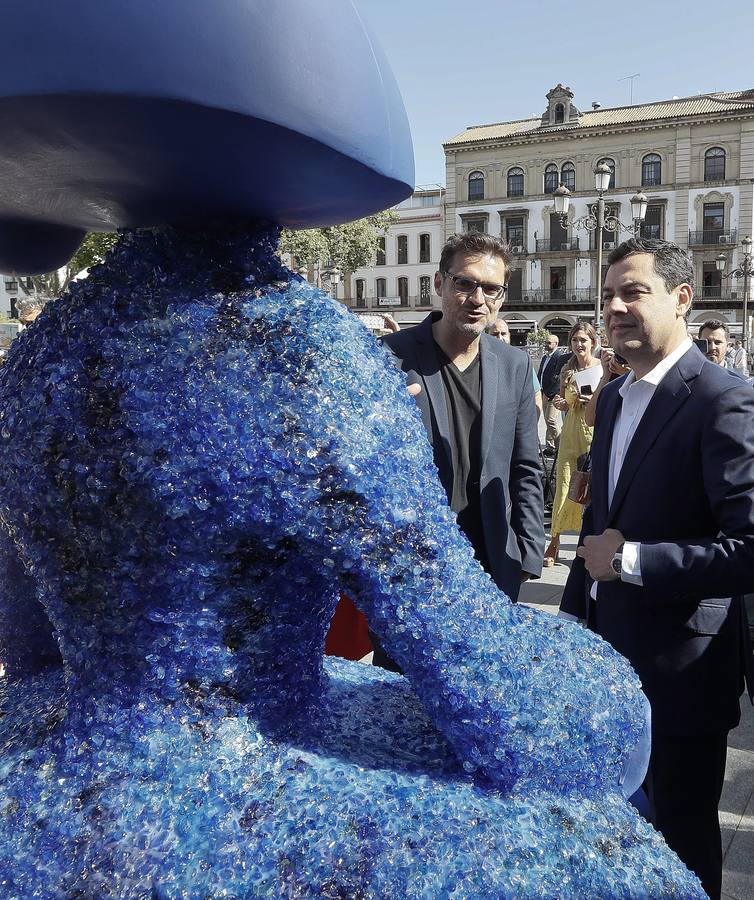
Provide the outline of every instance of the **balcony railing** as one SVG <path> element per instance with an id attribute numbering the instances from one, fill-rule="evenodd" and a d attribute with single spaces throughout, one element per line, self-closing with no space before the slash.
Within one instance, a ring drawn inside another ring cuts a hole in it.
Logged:
<path id="1" fill-rule="evenodd" d="M 389 312 L 393 309 L 398 308 L 427 308 L 431 307 L 432 303 L 431 295 L 421 295 L 415 296 L 411 295 L 403 300 L 397 296 L 383 297 L 351 298 L 344 301 L 348 306 L 354 309 L 365 310 L 380 310 L 384 312 Z"/>
<path id="2" fill-rule="evenodd" d="M 536 248 L 537 252 L 547 252 L 574 251 L 579 249 L 579 237 L 573 237 L 571 238 L 560 238 L 538 239 L 536 242 Z"/>
<path id="3" fill-rule="evenodd" d="M 603 252 L 608 253 L 617 246 L 623 239 L 619 237 L 614 233 L 605 231 L 602 238 L 603 246 Z M 597 232 L 591 232 L 589 240 L 589 250 L 597 250 Z"/>
<path id="4" fill-rule="evenodd" d="M 716 304 L 729 304 L 734 306 L 743 302 L 739 293 L 725 290 L 719 286 L 708 286 L 703 287 L 701 297 L 696 302 L 712 302 Z"/>
<path id="5" fill-rule="evenodd" d="M 737 229 L 726 230 L 718 229 L 706 229 L 701 231 L 689 231 L 689 247 L 702 246 L 734 246 L 737 242 Z"/>
<path id="6" fill-rule="evenodd" d="M 567 289 L 569 290 L 553 289 L 523 290 L 520 295 L 507 297 L 506 306 L 518 304 L 525 305 L 529 304 L 558 306 L 576 304 L 584 304 L 590 307 L 594 305 L 594 292 L 589 288 Z"/>

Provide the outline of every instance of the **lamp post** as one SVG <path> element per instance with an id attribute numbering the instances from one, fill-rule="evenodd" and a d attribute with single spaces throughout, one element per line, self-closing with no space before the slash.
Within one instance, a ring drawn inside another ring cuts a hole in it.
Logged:
<path id="1" fill-rule="evenodd" d="M 752 257 L 752 238 L 748 236 L 742 240 L 742 256 L 740 264 L 737 268 L 729 272 L 725 271 L 727 260 L 725 254 L 720 254 L 716 259 L 716 266 L 722 277 L 744 278 L 743 308 L 742 345 L 748 355 L 749 324 L 748 317 L 749 297 L 751 277 L 754 273 L 754 261 Z"/>
<path id="2" fill-rule="evenodd" d="M 595 184 L 598 195 L 597 201 L 588 206 L 589 211 L 586 215 L 569 220 L 568 213 L 571 191 L 562 184 L 553 192 L 555 209 L 563 226 L 595 232 L 597 239 L 597 288 L 594 313 L 595 321 L 595 328 L 599 328 L 601 312 L 603 235 L 605 230 L 614 233 L 622 231 L 635 234 L 646 215 L 648 199 L 644 193 L 640 191 L 631 198 L 633 226 L 628 226 L 620 222 L 616 216 L 605 214 L 604 192 L 608 189 L 611 173 L 609 167 L 604 163 L 600 163 L 594 168 Z"/>

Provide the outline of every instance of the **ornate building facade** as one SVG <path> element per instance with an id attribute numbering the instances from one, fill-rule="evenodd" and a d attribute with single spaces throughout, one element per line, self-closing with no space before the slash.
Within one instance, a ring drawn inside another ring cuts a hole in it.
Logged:
<path id="1" fill-rule="evenodd" d="M 444 143 L 446 162 L 445 234 L 476 228 L 504 237 L 512 246 L 515 258 L 504 314 L 518 340 L 536 323 L 562 335 L 578 318 L 592 318 L 598 281 L 595 233 L 563 225 L 556 214 L 552 194 L 561 182 L 572 192 L 570 218 L 584 216 L 597 197 L 593 169 L 604 161 L 613 173 L 605 196 L 606 211 L 631 226 L 631 198 L 640 188 L 650 199 L 641 234 L 671 240 L 690 250 L 696 275 L 696 297 L 691 316 L 692 324 L 714 316 L 729 321 L 734 332 L 741 333 L 743 283 L 726 279 L 717 269 L 716 258 L 723 252 L 730 271 L 738 264 L 741 240 L 751 234 L 754 203 L 754 90 L 712 94 L 609 109 L 595 104 L 586 113 L 580 110 L 570 89 L 559 84 L 547 94 L 547 108 L 539 118 L 470 127 Z M 613 245 L 627 236 L 603 233 L 603 263 Z"/>
<path id="2" fill-rule="evenodd" d="M 341 299 L 358 314 L 372 317 L 381 313 L 391 313 L 401 325 L 417 324 L 432 309 L 433 279 L 438 266 L 445 233 L 444 190 L 440 185 L 417 187 L 411 196 L 393 208 L 398 221 L 391 226 L 383 239 L 374 265 L 359 269 L 346 278 L 340 289 L 342 293 Z"/>

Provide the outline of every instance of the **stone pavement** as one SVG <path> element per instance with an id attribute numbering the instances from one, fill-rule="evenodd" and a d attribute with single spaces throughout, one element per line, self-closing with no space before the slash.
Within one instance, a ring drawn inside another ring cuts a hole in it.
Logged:
<path id="1" fill-rule="evenodd" d="M 726 776 L 720 806 L 724 856 L 723 897 L 729 900 L 754 900 L 754 710 L 745 695 L 741 700 L 742 718 L 739 727 L 729 735 Z M 576 535 L 562 535 L 560 562 L 550 569 L 545 569 L 540 580 L 529 582 L 522 587 L 520 601 L 549 613 L 557 613 L 560 596 L 575 554 Z"/>

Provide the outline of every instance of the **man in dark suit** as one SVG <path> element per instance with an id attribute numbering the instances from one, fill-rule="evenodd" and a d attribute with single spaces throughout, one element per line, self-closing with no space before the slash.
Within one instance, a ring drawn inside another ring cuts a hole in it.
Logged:
<path id="1" fill-rule="evenodd" d="M 466 534 L 478 559 L 502 590 L 515 601 L 522 580 L 541 573 L 544 542 L 541 468 L 539 460 L 531 362 L 526 354 L 484 333 L 487 326 L 494 321 L 504 299 L 510 259 L 507 245 L 497 238 L 479 232 L 452 236 L 442 251 L 439 270 L 435 276 L 435 288 L 442 301 L 442 310 L 433 312 L 418 326 L 384 337 L 384 341 L 399 360 L 416 395 L 439 475 L 462 531 Z"/>
<path id="2" fill-rule="evenodd" d="M 543 411 L 546 427 L 544 454 L 551 456 L 556 455 L 556 447 L 560 432 L 560 413 L 553 404 L 553 400 L 560 392 L 560 374 L 570 355 L 569 348 L 558 349 L 559 340 L 556 335 L 549 335 L 545 345 L 546 351 L 540 362 L 538 370 L 538 379 L 542 387 L 543 401 Z"/>
<path id="3" fill-rule="evenodd" d="M 560 611 L 582 619 L 632 662 L 652 707 L 652 751 L 646 784 L 654 823 L 687 865 L 697 873 L 710 897 L 720 896 L 722 857 L 717 807 L 724 779 L 728 731 L 738 723 L 745 670 L 751 687 L 752 657 L 741 597 L 754 583 L 754 391 L 705 358 L 687 335 L 686 320 L 693 296 L 693 270 L 684 250 L 664 241 L 632 239 L 611 252 L 604 288 L 605 325 L 613 349 L 627 360 L 632 372 L 604 387 L 598 402 L 592 453 L 592 501 L 585 513 L 579 549 L 563 594 Z"/>

